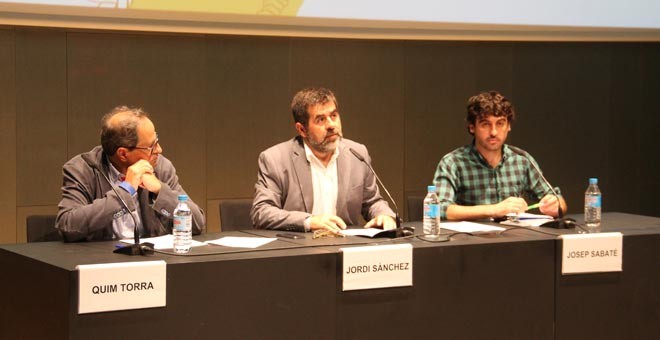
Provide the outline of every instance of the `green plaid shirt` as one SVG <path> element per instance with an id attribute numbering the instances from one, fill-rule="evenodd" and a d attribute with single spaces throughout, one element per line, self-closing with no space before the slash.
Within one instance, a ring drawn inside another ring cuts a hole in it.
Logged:
<path id="1" fill-rule="evenodd" d="M 446 211 L 448 206 L 454 204 L 469 206 L 488 204 L 495 204 L 509 197 L 523 197 L 531 204 L 537 202 L 544 196 L 551 191 L 531 165 L 530 160 L 538 165 L 532 157 L 527 158 L 515 153 L 505 144 L 503 148 L 503 158 L 495 168 L 491 168 L 487 162 L 476 149 L 474 143 L 461 147 L 444 156 L 438 164 L 434 179 L 440 201 L 441 218 L 446 220 Z M 554 189 L 559 193 L 559 188 Z"/>

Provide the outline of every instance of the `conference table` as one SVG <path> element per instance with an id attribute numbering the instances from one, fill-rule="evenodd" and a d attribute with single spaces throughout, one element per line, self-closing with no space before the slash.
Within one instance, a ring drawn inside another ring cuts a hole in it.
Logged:
<path id="1" fill-rule="evenodd" d="M 354 237 L 313 239 L 309 232 L 303 240 L 282 238 L 254 250 L 211 245 L 193 248 L 188 255 L 158 252 L 150 256 L 129 256 L 111 253 L 117 242 L 60 243 L 56 242 L 0 245 L 1 280 L 0 339 L 174 339 L 427 339 L 656 339 L 660 338 L 660 218 L 618 213 L 603 213 L 602 232 L 618 231 L 623 234 L 623 272 L 561 275 L 561 242 L 556 235 L 577 233 L 575 229 L 530 228 L 482 235 L 455 235 L 447 242 L 429 242 L 417 237 L 391 239 Z M 165 260 L 167 286 L 166 307 L 83 314 L 78 314 L 78 265 Z M 406 287 L 342 291 L 342 248 L 411 243 L 413 255 L 413 285 Z M 212 240 L 227 236 L 275 236 L 277 232 L 264 229 L 196 235 L 195 240 Z M 421 222 L 407 222 L 406 226 L 415 226 L 417 235 L 421 233 Z"/>

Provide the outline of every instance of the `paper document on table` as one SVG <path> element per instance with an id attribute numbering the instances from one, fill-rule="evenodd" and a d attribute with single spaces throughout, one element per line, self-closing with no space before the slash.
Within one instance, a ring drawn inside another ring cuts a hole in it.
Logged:
<path id="1" fill-rule="evenodd" d="M 513 220 L 524 220 L 535 219 L 533 220 L 540 219 L 551 220 L 554 218 L 550 217 L 552 216 L 539 214 L 525 213 L 521 213 L 517 214 L 513 213 L 510 213 L 506 215 L 507 218 Z"/>
<path id="2" fill-rule="evenodd" d="M 465 221 L 459 222 L 442 222 L 440 226 L 442 230 L 443 229 L 447 229 L 459 232 L 471 233 L 473 234 L 498 232 L 506 230 L 505 228 L 501 227 L 483 224 Z"/>
<path id="3" fill-rule="evenodd" d="M 277 238 L 250 237 L 249 237 L 224 237 L 214 240 L 206 241 L 207 244 L 211 244 L 229 247 L 248 248 L 256 248 L 264 245 L 273 241 L 277 240 Z"/>
<path id="4" fill-rule="evenodd" d="M 521 220 L 507 220 L 500 222 L 500 224 L 512 226 L 527 227 L 538 227 L 545 223 L 552 221 L 552 219 L 525 219 Z"/>
<path id="5" fill-rule="evenodd" d="M 545 223 L 554 220 L 551 216 L 546 215 L 526 213 L 522 213 L 518 214 L 511 213 L 507 215 L 507 220 L 500 222 L 500 224 L 513 226 L 532 227 L 538 227 Z"/>
<path id="6" fill-rule="evenodd" d="M 172 234 L 170 234 L 161 236 L 148 238 L 141 238 L 139 242 L 148 242 L 154 244 L 154 249 L 160 250 L 163 249 L 173 249 L 174 245 L 173 246 L 174 239 Z M 198 241 L 192 240 L 191 247 L 205 246 L 206 244 Z M 123 239 L 119 242 L 130 244 L 134 243 L 134 239 Z"/>
<path id="7" fill-rule="evenodd" d="M 383 229 L 371 228 L 355 228 L 351 229 L 346 229 L 341 231 L 341 234 L 348 236 L 364 236 L 373 238 L 375 236 L 380 233 L 384 231 Z"/>

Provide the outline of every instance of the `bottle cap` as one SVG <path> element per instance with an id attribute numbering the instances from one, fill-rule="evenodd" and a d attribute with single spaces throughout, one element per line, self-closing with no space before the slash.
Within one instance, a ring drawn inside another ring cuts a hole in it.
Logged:
<path id="1" fill-rule="evenodd" d="M 179 194 L 178 197 L 178 201 L 183 202 L 181 201 L 186 201 L 188 200 L 188 196 L 185 194 Z"/>
<path id="2" fill-rule="evenodd" d="M 598 184 L 598 179 L 596 178 L 589 178 L 589 184 Z"/>
<path id="3" fill-rule="evenodd" d="M 429 185 L 427 188 L 427 192 L 434 192 L 435 194 L 436 190 L 436 186 L 434 185 Z"/>

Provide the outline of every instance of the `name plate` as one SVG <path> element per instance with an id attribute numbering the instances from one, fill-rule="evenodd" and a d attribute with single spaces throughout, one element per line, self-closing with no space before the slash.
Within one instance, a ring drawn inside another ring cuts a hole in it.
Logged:
<path id="1" fill-rule="evenodd" d="M 413 264 L 412 249 L 412 245 L 407 244 L 371 246 L 343 248 L 341 250 L 343 254 L 343 268 L 342 272 L 343 284 L 342 291 L 406 286 L 412 286 L 412 270 Z"/>
<path id="2" fill-rule="evenodd" d="M 622 243 L 623 237 L 620 232 L 613 232 L 611 233 L 581 234 L 559 236 L 563 239 L 562 262 L 562 274 L 592 273 L 595 272 L 611 272 L 622 271 L 622 262 L 623 252 Z"/>
<path id="3" fill-rule="evenodd" d="M 164 307 L 166 303 L 166 263 L 162 261 L 146 261 L 144 262 L 135 262 L 83 265 L 79 265 L 75 268 L 79 271 L 79 295 L 78 314 L 157 307 Z"/>

